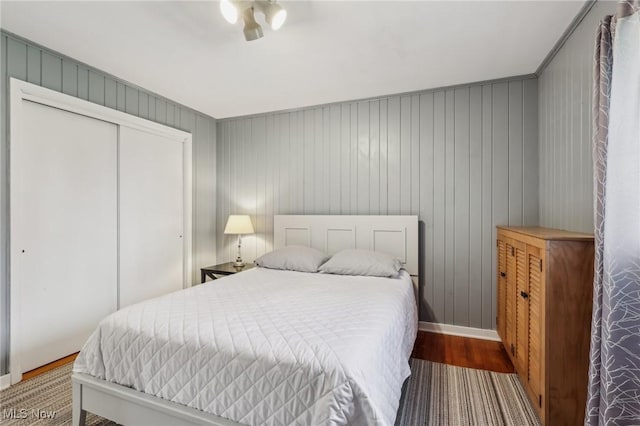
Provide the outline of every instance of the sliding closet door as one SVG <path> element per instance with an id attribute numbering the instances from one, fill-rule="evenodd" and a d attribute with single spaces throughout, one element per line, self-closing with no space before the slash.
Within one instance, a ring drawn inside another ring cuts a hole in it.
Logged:
<path id="1" fill-rule="evenodd" d="M 11 283 L 13 318 L 11 342 L 17 346 L 15 361 L 22 373 L 78 351 L 103 317 L 116 310 L 117 254 L 117 125 L 28 101 L 21 101 L 19 126 L 11 131 L 19 133 L 18 143 L 12 145 L 11 216 L 11 252 L 12 260 Z"/>
<path id="2" fill-rule="evenodd" d="M 183 143 L 157 135 L 129 128 L 121 127 L 120 135 L 120 307 L 181 289 L 184 285 L 184 189 Z"/>

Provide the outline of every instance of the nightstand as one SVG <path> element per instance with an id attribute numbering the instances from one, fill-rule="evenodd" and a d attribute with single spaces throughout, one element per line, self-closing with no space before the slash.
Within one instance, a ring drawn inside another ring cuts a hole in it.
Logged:
<path id="1" fill-rule="evenodd" d="M 254 268 L 255 265 L 252 263 L 247 263 L 242 267 L 238 267 L 234 266 L 233 262 L 229 262 L 221 264 L 214 265 L 201 268 L 201 283 L 205 283 L 207 276 L 213 280 L 217 279 L 216 275 L 221 276 L 225 276 L 248 270 Z"/>

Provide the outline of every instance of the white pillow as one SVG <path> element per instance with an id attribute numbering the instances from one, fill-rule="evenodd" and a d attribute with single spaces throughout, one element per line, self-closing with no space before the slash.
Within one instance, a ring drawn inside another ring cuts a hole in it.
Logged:
<path id="1" fill-rule="evenodd" d="M 288 270 L 303 272 L 318 272 L 318 268 L 330 257 L 318 250 L 309 247 L 301 246 L 287 246 L 287 247 L 270 252 L 258 258 L 254 262 L 257 266 L 271 269 Z"/>
<path id="2" fill-rule="evenodd" d="M 402 267 L 401 261 L 383 253 L 364 250 L 351 249 L 338 252 L 325 263 L 320 266 L 320 271 L 326 273 L 346 275 L 378 276 L 379 277 L 396 277 Z"/>

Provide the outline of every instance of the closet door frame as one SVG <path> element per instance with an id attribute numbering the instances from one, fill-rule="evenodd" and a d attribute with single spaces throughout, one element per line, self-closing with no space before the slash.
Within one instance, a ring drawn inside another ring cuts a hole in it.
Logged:
<path id="1" fill-rule="evenodd" d="M 9 265 L 10 277 L 9 284 L 10 298 L 9 370 L 12 384 L 19 382 L 22 378 L 18 353 L 20 336 L 17 321 L 20 316 L 20 277 L 18 264 L 19 248 L 12 244 L 11 236 L 15 231 L 16 221 L 11 218 L 11 206 L 18 205 L 18 194 L 11 182 L 17 182 L 17 170 L 13 165 L 23 164 L 20 154 L 21 126 L 23 117 L 22 106 L 24 101 L 29 101 L 114 124 L 120 127 L 127 127 L 181 142 L 183 146 L 183 171 L 184 175 L 183 208 L 184 214 L 183 263 L 184 267 L 183 280 L 183 288 L 192 286 L 192 134 L 81 99 L 10 77 L 10 135 L 9 139 L 10 153 L 10 190 Z"/>

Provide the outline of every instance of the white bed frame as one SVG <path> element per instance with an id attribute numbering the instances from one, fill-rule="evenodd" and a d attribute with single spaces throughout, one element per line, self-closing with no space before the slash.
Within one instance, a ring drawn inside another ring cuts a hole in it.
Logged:
<path id="1" fill-rule="evenodd" d="M 279 248 L 289 245 L 303 245 L 313 247 L 331 254 L 343 249 L 352 248 L 364 249 L 386 253 L 399 258 L 412 278 L 417 296 L 418 268 L 418 216 L 340 216 L 318 215 L 280 215 L 274 217 L 274 248 Z M 72 421 L 73 426 L 85 426 L 87 411 L 124 425 L 144 425 L 165 426 L 198 425 L 235 426 L 242 425 L 230 420 L 119 385 L 84 374 L 72 373 L 72 396 L 73 400 Z"/>

